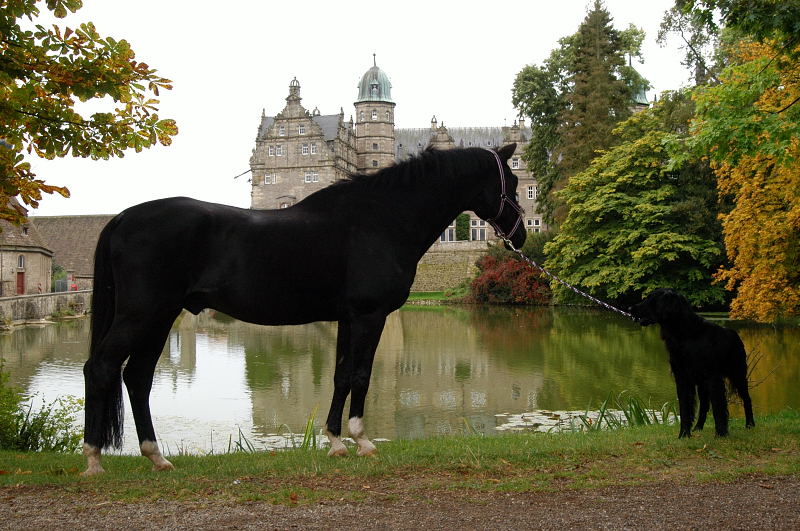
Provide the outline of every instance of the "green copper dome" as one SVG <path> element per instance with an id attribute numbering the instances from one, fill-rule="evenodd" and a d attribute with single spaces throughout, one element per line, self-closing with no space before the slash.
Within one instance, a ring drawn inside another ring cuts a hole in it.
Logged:
<path id="1" fill-rule="evenodd" d="M 373 101 L 394 103 L 391 98 L 391 84 L 387 75 L 378 67 L 374 64 L 363 76 L 358 86 L 359 92 L 356 103 L 362 102 Z"/>

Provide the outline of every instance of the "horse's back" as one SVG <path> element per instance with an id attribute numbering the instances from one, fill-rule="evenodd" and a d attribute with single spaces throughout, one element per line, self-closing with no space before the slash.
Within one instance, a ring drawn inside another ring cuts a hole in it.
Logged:
<path id="1" fill-rule="evenodd" d="M 126 300 L 143 308 L 158 306 L 183 307 L 195 313 L 207 307 L 218 309 L 242 320 L 264 324 L 282 324 L 336 319 L 336 300 L 341 297 L 342 280 L 345 268 L 342 230 L 329 215 L 288 209 L 269 211 L 250 210 L 186 198 L 167 198 L 144 203 L 125 210 L 115 220 L 110 242 L 117 288 Z"/>

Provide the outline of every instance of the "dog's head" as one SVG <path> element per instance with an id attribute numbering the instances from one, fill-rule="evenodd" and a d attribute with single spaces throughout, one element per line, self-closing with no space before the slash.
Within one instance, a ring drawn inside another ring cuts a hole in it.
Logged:
<path id="1" fill-rule="evenodd" d="M 656 323 L 663 324 L 678 320 L 691 311 L 691 307 L 687 299 L 682 295 L 671 289 L 661 288 L 655 290 L 646 298 L 641 302 L 629 308 L 629 312 L 636 322 L 643 326 L 647 326 Z"/>

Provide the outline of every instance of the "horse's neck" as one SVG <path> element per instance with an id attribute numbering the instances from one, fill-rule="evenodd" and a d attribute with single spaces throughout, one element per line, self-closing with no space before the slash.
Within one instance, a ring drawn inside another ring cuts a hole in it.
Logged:
<path id="1" fill-rule="evenodd" d="M 398 208 L 406 210 L 406 216 L 413 226 L 413 230 L 409 231 L 417 241 L 417 245 L 420 249 L 420 255 L 424 253 L 439 237 L 459 214 L 469 209 L 468 204 L 470 199 L 477 194 L 476 185 L 477 179 L 472 176 L 465 176 L 456 183 L 438 183 L 432 187 L 430 183 L 419 185 L 413 189 L 411 200 L 403 204 L 399 204 Z"/>

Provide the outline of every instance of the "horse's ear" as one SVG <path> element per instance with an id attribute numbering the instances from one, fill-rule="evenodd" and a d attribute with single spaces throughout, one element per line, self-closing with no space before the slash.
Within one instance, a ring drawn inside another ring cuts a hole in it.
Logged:
<path id="1" fill-rule="evenodd" d="M 501 160 L 506 161 L 513 155 L 516 149 L 516 143 L 512 143 L 503 147 L 496 152 L 501 158 Z"/>

